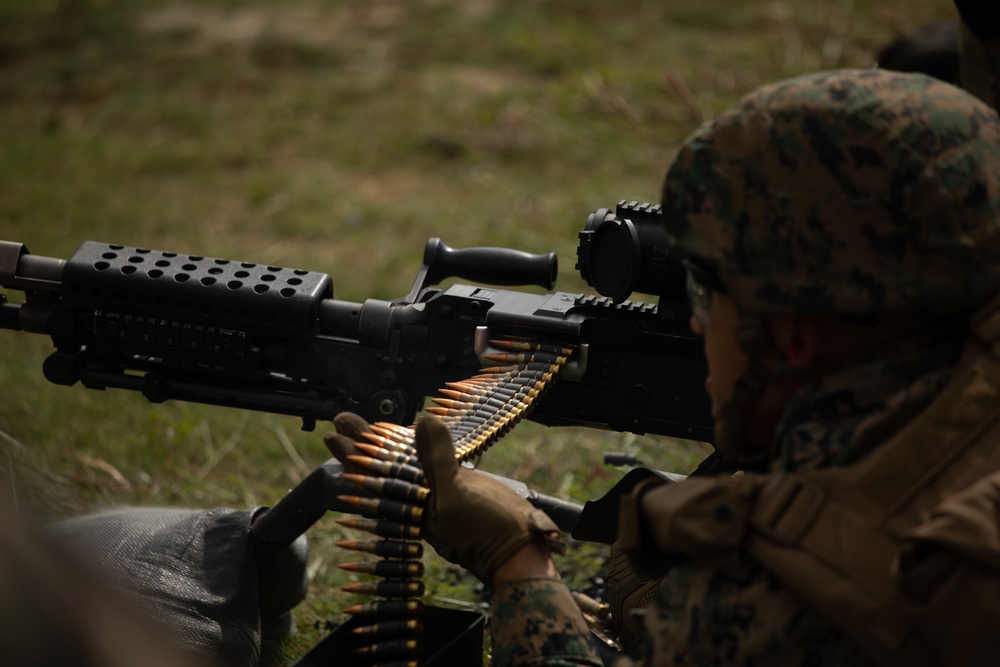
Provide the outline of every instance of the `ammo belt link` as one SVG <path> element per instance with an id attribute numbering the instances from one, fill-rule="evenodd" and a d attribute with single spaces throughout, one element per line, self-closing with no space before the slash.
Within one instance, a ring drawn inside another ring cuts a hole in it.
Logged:
<path id="1" fill-rule="evenodd" d="M 424 606 L 420 599 L 424 593 L 421 532 L 421 520 L 429 490 L 414 449 L 414 427 L 376 422 L 355 446 L 365 456 L 351 456 L 352 461 L 368 473 L 361 475 L 346 473 L 342 476 L 377 495 L 373 498 L 339 496 L 365 518 L 337 520 L 342 525 L 376 535 L 378 540 L 347 540 L 337 543 L 342 548 L 380 557 L 375 561 L 343 563 L 340 568 L 377 577 L 378 581 L 347 584 L 342 590 L 383 599 L 347 608 L 346 612 L 371 621 L 352 629 L 357 642 L 353 655 L 374 665 L 417 667 L 423 648 L 422 642 Z M 451 430 L 457 460 L 464 462 L 478 457 L 507 433 L 530 411 L 538 397 L 554 382 L 572 354 L 572 348 L 511 338 L 489 342 L 503 352 L 484 356 L 497 364 L 462 382 L 448 383 L 428 412 L 439 416 Z"/>

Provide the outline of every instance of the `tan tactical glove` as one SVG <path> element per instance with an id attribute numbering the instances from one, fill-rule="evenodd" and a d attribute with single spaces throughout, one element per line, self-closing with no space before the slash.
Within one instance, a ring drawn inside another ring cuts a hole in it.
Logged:
<path id="1" fill-rule="evenodd" d="M 548 516 L 502 483 L 458 464 L 448 427 L 439 419 L 429 416 L 421 419 L 416 426 L 415 446 L 431 491 L 422 526 L 428 536 L 453 547 L 466 568 L 486 584 L 490 584 L 495 571 L 524 546 L 536 540 L 546 543 L 550 550 L 564 554 L 565 544 L 561 541 L 558 528 Z"/>
<path id="2" fill-rule="evenodd" d="M 525 545 L 535 540 L 545 542 L 551 551 L 564 554 L 565 545 L 560 538 L 558 527 L 547 515 L 499 481 L 458 464 L 449 430 L 441 420 L 428 415 L 417 424 L 415 436 L 417 453 L 431 490 L 423 518 L 423 530 L 428 542 L 444 557 L 457 560 L 483 582 L 490 584 L 495 571 Z M 324 440 L 327 447 L 349 472 L 371 474 L 352 463 L 347 457 L 358 452 L 354 446 L 354 441 L 364 441 L 360 433 L 371 432 L 368 425 L 359 415 L 343 412 L 333 418 L 337 432 L 325 434 Z"/>
<path id="3" fill-rule="evenodd" d="M 350 412 L 341 412 L 335 416 L 333 422 L 337 433 L 327 433 L 324 437 L 324 442 L 329 451 L 340 461 L 346 472 L 361 474 L 370 474 L 347 458 L 347 456 L 361 454 L 354 446 L 355 441 L 366 442 L 360 434 L 365 433 L 371 433 L 371 429 L 366 421 L 358 415 Z"/>
<path id="4" fill-rule="evenodd" d="M 642 617 L 646 608 L 650 606 L 662 582 L 662 577 L 650 575 L 636 568 L 628 553 L 617 542 L 611 546 L 609 569 L 605 587 L 605 592 L 611 611 L 613 623 L 620 643 L 626 653 L 631 652 L 646 633 Z"/>

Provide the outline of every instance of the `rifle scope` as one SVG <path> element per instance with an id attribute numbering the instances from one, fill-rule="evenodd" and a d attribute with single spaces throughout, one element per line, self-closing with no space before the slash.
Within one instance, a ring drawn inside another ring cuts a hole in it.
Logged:
<path id="1" fill-rule="evenodd" d="M 623 200 L 618 203 L 615 212 L 605 208 L 598 209 L 589 216 L 584 230 L 579 233 L 578 260 L 576 267 L 585 281 L 600 294 L 610 298 L 616 303 L 624 302 L 633 291 L 654 295 L 681 303 L 686 302 L 684 278 L 685 273 L 679 257 L 669 241 L 663 224 L 660 205 L 627 203 Z"/>

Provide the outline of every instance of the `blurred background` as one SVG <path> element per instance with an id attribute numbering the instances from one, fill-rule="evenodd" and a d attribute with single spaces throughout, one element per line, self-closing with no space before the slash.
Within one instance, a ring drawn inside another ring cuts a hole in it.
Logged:
<path id="1" fill-rule="evenodd" d="M 956 16 L 949 0 L 813 0 L 658 2 L 639 0 L 535 0 L 513 4 L 490 0 L 198 0 L 0 0 L 0 239 L 22 242 L 35 254 L 66 258 L 86 239 L 320 271 L 332 275 L 337 299 L 397 298 L 408 292 L 428 237 L 437 236 L 453 247 L 495 245 L 560 255 L 559 291 L 588 291 L 574 268 L 577 235 L 590 212 L 623 199 L 657 202 L 661 179 L 678 145 L 696 126 L 762 83 L 822 69 L 872 66 L 880 49 L 897 37 Z M 328 456 L 319 433 L 301 433 L 297 419 L 182 404 L 151 405 L 137 395 L 51 386 L 40 375 L 47 339 L 0 331 L 0 474 L 21 510 L 41 521 L 122 504 L 244 507 L 271 503 Z M 484 458 L 482 467 L 515 477 L 541 491 L 581 501 L 601 495 L 624 472 L 601 464 L 603 451 L 627 451 L 653 467 L 688 473 L 710 448 L 703 444 L 524 424 Z M 310 644 L 350 601 L 335 588 L 352 577 L 336 569 L 341 527 L 326 519 L 312 534 L 313 594 L 299 613 L 300 645 Z M 460 570 L 435 561 L 428 598 L 476 605 L 475 581 Z M 571 576 L 586 582 L 602 564 L 597 552 L 582 548 L 562 562 Z"/>

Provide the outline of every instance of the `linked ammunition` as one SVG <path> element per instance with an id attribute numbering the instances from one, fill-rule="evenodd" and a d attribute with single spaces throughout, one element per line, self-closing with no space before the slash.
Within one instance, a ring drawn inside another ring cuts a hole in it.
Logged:
<path id="1" fill-rule="evenodd" d="M 529 384 L 540 378 L 542 373 L 548 372 L 548 367 L 531 369 L 527 369 L 527 365 L 521 368 L 515 373 L 504 373 L 492 380 L 495 386 L 516 386 Z"/>
<path id="2" fill-rule="evenodd" d="M 347 480 L 382 496 L 396 499 L 405 502 L 422 504 L 431 491 L 426 487 L 399 479 L 386 477 L 374 477 L 350 473 L 343 473 L 342 477 Z"/>
<path id="3" fill-rule="evenodd" d="M 368 646 L 357 648 L 352 650 L 353 656 L 375 659 L 414 655 L 418 655 L 422 650 L 422 642 L 417 639 L 404 639 L 402 640 L 392 640 L 381 642 Z"/>
<path id="4" fill-rule="evenodd" d="M 390 462 L 359 455 L 348 455 L 348 459 L 355 463 L 361 467 L 386 477 L 391 477 L 414 483 L 421 484 L 425 483 L 425 477 L 423 471 L 417 467 L 406 464 Z"/>
<path id="5" fill-rule="evenodd" d="M 405 430 L 388 428 L 380 423 L 370 425 L 374 435 L 380 436 L 385 439 L 384 442 L 394 448 L 400 449 L 412 445 L 413 439 L 412 429 L 404 426 Z"/>
<path id="6" fill-rule="evenodd" d="M 415 456 L 396 450 L 363 443 L 355 443 L 356 449 L 364 454 L 380 460 L 399 463 L 406 463 L 413 466 L 417 460 Z"/>
<path id="7" fill-rule="evenodd" d="M 398 436 L 398 439 L 412 439 L 413 434 L 413 430 L 411 426 L 405 426 L 389 422 L 377 422 L 372 425 L 373 429 L 378 429 L 393 436 Z"/>
<path id="8" fill-rule="evenodd" d="M 365 541 L 353 540 L 343 540 L 336 543 L 338 547 L 348 550 L 373 554 L 387 558 L 416 559 L 421 558 L 423 554 L 423 547 L 421 542 L 392 540 Z"/>
<path id="9" fill-rule="evenodd" d="M 424 507 L 418 505 L 399 502 L 383 498 L 377 499 L 354 496 L 338 495 L 336 499 L 351 505 L 357 509 L 359 513 L 370 518 L 378 518 L 404 522 L 420 523 Z"/>
<path id="10" fill-rule="evenodd" d="M 419 600 L 411 599 L 407 600 L 399 599 L 380 600 L 352 606 L 344 610 L 346 614 L 361 616 L 378 616 L 383 618 L 397 616 L 421 616 L 424 611 L 424 603 Z"/>
<path id="11" fill-rule="evenodd" d="M 470 378 L 461 382 L 446 382 L 446 386 L 452 389 L 463 391 L 472 391 L 482 386 L 483 382 L 478 380 L 474 380 Z"/>
<path id="12" fill-rule="evenodd" d="M 523 353 L 491 353 L 483 355 L 483 358 L 500 363 L 513 364 L 521 364 L 531 360 L 529 356 Z"/>
<path id="13" fill-rule="evenodd" d="M 475 406 L 473 403 L 461 402 L 456 400 L 444 398 L 432 398 L 432 401 L 442 407 L 454 409 L 467 409 Z"/>
<path id="14" fill-rule="evenodd" d="M 420 536 L 419 520 L 429 491 L 424 486 L 426 478 L 415 457 L 414 428 L 380 422 L 356 444 L 358 454 L 349 456 L 351 461 L 371 474 L 344 474 L 344 478 L 376 494 L 380 498 L 339 497 L 371 518 L 338 520 L 342 525 L 370 532 L 390 539 L 361 541 L 344 539 L 338 546 L 392 560 L 344 563 L 341 569 L 387 578 L 383 581 L 348 584 L 343 591 L 389 598 L 347 608 L 349 614 L 373 617 L 376 623 L 351 630 L 356 639 L 373 643 L 357 649 L 353 654 L 386 667 L 417 665 L 416 657 L 422 648 L 414 636 L 421 633 L 423 605 L 416 598 L 424 594 L 421 545 L 415 541 Z M 497 364 L 462 382 L 448 382 L 427 412 L 443 417 L 452 435 L 458 460 L 467 460 L 479 455 L 517 424 L 562 369 L 572 351 L 568 348 L 520 339 L 490 340 L 492 346 L 505 352 L 484 356 Z M 606 610 L 594 608 L 592 600 L 578 600 L 589 618 Z"/>
<path id="15" fill-rule="evenodd" d="M 422 576 L 424 569 L 422 562 L 418 560 L 380 560 L 378 561 L 365 561 L 344 563 L 338 564 L 339 568 L 348 571 L 374 575 L 387 578 L 396 578 L 400 579 L 415 578 Z"/>
<path id="16" fill-rule="evenodd" d="M 464 423 L 477 420 L 481 422 L 489 419 L 498 409 L 488 410 L 479 409 L 471 410 L 454 409 L 442 407 L 431 406 L 425 409 L 427 412 L 441 417 L 448 418 L 457 419 Z"/>
<path id="17" fill-rule="evenodd" d="M 435 398 L 431 400 L 442 407 L 454 410 L 467 410 L 478 409 L 484 406 L 496 408 L 503 407 L 508 402 L 496 397 L 483 395 L 472 401 L 462 401 L 444 398 Z"/>
<path id="18" fill-rule="evenodd" d="M 392 451 L 398 451 L 401 449 L 401 445 L 390 437 L 373 433 L 362 433 L 361 435 L 367 443 Z"/>
<path id="19" fill-rule="evenodd" d="M 416 635 L 422 633 L 424 626 L 423 621 L 418 618 L 382 621 L 371 625 L 355 627 L 350 631 L 355 635 L 368 638 L 383 639 Z"/>
<path id="20" fill-rule="evenodd" d="M 523 339 L 519 340 L 507 339 L 498 339 L 496 340 L 490 340 L 489 343 L 494 346 L 504 349 L 528 350 L 537 349 L 541 346 L 540 345 Z"/>
<path id="21" fill-rule="evenodd" d="M 420 525 L 408 525 L 392 521 L 360 518 L 337 518 L 335 522 L 346 527 L 374 534 L 381 537 L 412 540 L 420 539 L 421 535 Z"/>
<path id="22" fill-rule="evenodd" d="M 480 369 L 480 373 L 472 377 L 476 379 L 500 379 L 519 369 L 516 365 L 508 365 L 506 366 L 496 366 Z"/>
<path id="23" fill-rule="evenodd" d="M 467 402 L 474 402 L 483 396 L 495 396 L 504 399 L 509 399 L 514 397 L 520 389 L 511 388 L 500 385 L 493 387 L 471 388 L 465 391 L 452 390 L 448 389 L 440 390 L 442 394 L 449 398 Z"/>
<path id="24" fill-rule="evenodd" d="M 514 404 L 498 410 L 487 416 L 480 416 L 470 417 L 463 420 L 464 429 L 456 440 L 456 447 L 467 436 L 478 431 L 484 430 L 504 419 L 509 415 L 523 411 L 526 407 L 526 403 Z"/>
<path id="25" fill-rule="evenodd" d="M 525 364 L 522 373 L 525 374 L 536 374 L 536 377 L 541 377 L 542 374 L 549 374 L 558 366 L 565 362 L 565 359 L 560 359 L 555 362 L 529 362 Z"/>
<path id="26" fill-rule="evenodd" d="M 610 613 L 610 608 L 608 604 L 599 602 L 599 601 L 583 593 L 576 591 L 571 591 L 572 597 L 581 611 L 603 621 L 607 619 Z"/>
<path id="27" fill-rule="evenodd" d="M 390 598 L 400 598 L 421 597 L 424 593 L 424 583 L 418 580 L 385 580 L 376 582 L 363 582 L 344 585 L 340 589 L 346 592 Z"/>

